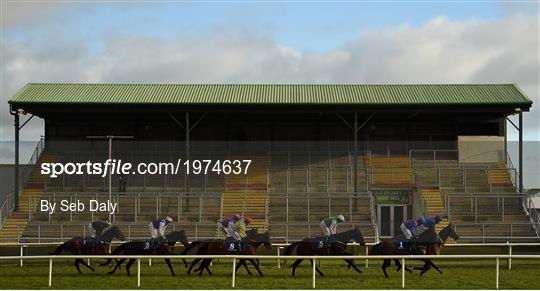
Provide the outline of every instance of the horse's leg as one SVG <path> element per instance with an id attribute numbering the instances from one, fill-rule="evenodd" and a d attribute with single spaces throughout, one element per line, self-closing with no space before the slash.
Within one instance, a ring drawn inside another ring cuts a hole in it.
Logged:
<path id="1" fill-rule="evenodd" d="M 198 269 L 199 271 L 200 269 L 199 274 L 199 276 L 202 276 L 202 274 L 206 268 L 210 265 L 211 260 L 207 259 L 204 259 L 201 263 Z"/>
<path id="2" fill-rule="evenodd" d="M 192 261 L 190 266 L 187 272 L 189 275 L 191 272 L 191 271 L 196 264 L 200 261 L 202 260 L 199 258 L 198 258 Z"/>
<path id="3" fill-rule="evenodd" d="M 396 271 L 400 271 L 402 268 L 402 267 L 401 263 L 399 259 L 394 259 L 394 262 L 396 266 Z"/>
<path id="4" fill-rule="evenodd" d="M 382 267 L 381 267 L 386 278 L 388 278 L 388 275 L 386 270 L 391 264 L 391 263 L 390 259 L 384 259 L 384 261 Z"/>
<path id="5" fill-rule="evenodd" d="M 208 264 L 206 264 L 204 269 L 206 270 L 209 275 L 212 275 L 212 273 L 210 269 L 210 264 L 211 266 L 212 259 L 209 259 L 209 260 Z"/>
<path id="6" fill-rule="evenodd" d="M 237 264 L 236 267 L 236 273 L 242 265 L 244 266 L 246 270 L 249 275 L 252 275 L 252 273 L 249 269 L 245 261 L 247 260 L 244 259 L 240 259 Z"/>
<path id="7" fill-rule="evenodd" d="M 303 260 L 302 259 L 298 259 L 293 263 L 292 268 L 292 276 L 295 276 L 295 271 L 297 267 Z"/>
<path id="8" fill-rule="evenodd" d="M 429 261 L 430 260 L 424 260 L 424 266 L 422 268 L 420 275 L 421 276 L 428 271 L 431 267 Z"/>
<path id="9" fill-rule="evenodd" d="M 318 273 L 322 276 L 324 276 L 324 274 L 320 270 L 315 264 L 315 268 L 317 272 Z M 310 259 L 311 263 L 312 267 L 314 263 L 315 262 L 311 259 Z"/>
<path id="10" fill-rule="evenodd" d="M 83 261 L 80 259 L 75 259 L 75 266 L 79 274 L 83 274 L 82 273 L 80 269 L 80 261 Z"/>
<path id="11" fill-rule="evenodd" d="M 83 261 L 85 260 L 79 259 L 81 264 L 84 264 L 82 265 L 88 268 L 93 271 L 94 273 L 95 269 L 89 265 L 85 262 Z"/>
<path id="12" fill-rule="evenodd" d="M 195 273 L 199 272 L 204 269 L 204 265 L 207 263 L 205 262 L 209 259 L 202 259 L 201 263 L 199 265 L 195 271 L 193 272 L 197 272 Z"/>
<path id="13" fill-rule="evenodd" d="M 115 267 L 109 272 L 107 273 L 110 274 L 114 274 L 117 269 L 120 268 L 121 264 L 125 262 L 124 261 L 127 259 L 119 259 L 121 260 L 117 260 Z"/>
<path id="14" fill-rule="evenodd" d="M 130 259 L 126 265 L 126 270 L 129 277 L 130 274 L 130 268 L 132 264 L 137 260 L 135 259 Z"/>
<path id="15" fill-rule="evenodd" d="M 253 259 L 249 259 L 252 264 L 254 265 L 260 276 L 263 276 L 262 271 L 260 269 L 260 264 L 258 260 Z M 247 266 L 246 267 L 247 269 Z"/>
<path id="16" fill-rule="evenodd" d="M 348 267 L 349 269 L 352 266 L 354 269 L 355 270 L 359 273 L 362 273 L 362 271 L 355 265 L 353 260 L 351 259 L 346 259 L 345 261 L 349 264 Z"/>
<path id="17" fill-rule="evenodd" d="M 175 276 L 174 270 L 172 266 L 171 262 L 169 258 L 165 258 L 167 259 L 164 259 L 168 266 L 173 277 L 174 276 Z"/>
<path id="18" fill-rule="evenodd" d="M 432 260 L 429 260 L 430 265 L 436 269 L 441 275 L 442 273 L 442 271 L 438 268 L 439 267 L 435 265 Z"/>

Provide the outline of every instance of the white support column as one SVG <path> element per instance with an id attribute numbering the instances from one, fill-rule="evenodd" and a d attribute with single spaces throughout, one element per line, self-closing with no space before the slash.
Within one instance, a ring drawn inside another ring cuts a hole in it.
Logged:
<path id="1" fill-rule="evenodd" d="M 402 288 L 405 288 L 405 273 L 406 267 L 405 262 L 405 258 L 403 258 L 401 259 L 402 269 Z"/>
<path id="2" fill-rule="evenodd" d="M 24 249 L 23 251 L 24 245 L 20 245 L 20 256 L 22 256 L 20 257 L 24 256 Z M 23 267 L 23 259 L 21 258 L 20 261 L 20 267 Z"/>
<path id="3" fill-rule="evenodd" d="M 317 264 L 316 259 L 313 259 L 312 268 L 312 288 L 316 288 L 316 265 L 317 267 L 316 262 Z"/>
<path id="4" fill-rule="evenodd" d="M 141 283 L 141 259 L 139 259 L 141 258 L 137 259 L 137 287 L 140 287 Z"/>
<path id="5" fill-rule="evenodd" d="M 233 259 L 232 276 L 232 287 L 235 288 L 235 284 L 236 270 L 236 258 Z"/>
<path id="6" fill-rule="evenodd" d="M 496 261 L 496 289 L 499 289 L 499 259 L 497 256 Z"/>
<path id="7" fill-rule="evenodd" d="M 52 258 L 49 258 L 49 267 L 48 282 L 48 286 L 51 287 L 52 285 L 52 269 L 53 267 Z"/>

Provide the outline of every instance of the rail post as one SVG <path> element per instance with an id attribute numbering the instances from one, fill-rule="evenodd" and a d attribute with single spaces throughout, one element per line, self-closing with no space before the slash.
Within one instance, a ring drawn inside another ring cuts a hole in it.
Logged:
<path id="1" fill-rule="evenodd" d="M 402 268 L 401 266 L 402 276 L 402 288 L 405 288 L 405 272 L 406 268 L 405 263 L 405 258 L 402 258 L 401 260 Z"/>
<path id="2" fill-rule="evenodd" d="M 51 287 L 52 285 L 52 266 L 53 268 L 52 258 L 49 258 L 49 266 L 48 283 L 48 287 Z"/>
<path id="3" fill-rule="evenodd" d="M 316 259 L 313 259 L 312 262 L 312 288 L 316 288 Z"/>
<path id="4" fill-rule="evenodd" d="M 235 284 L 236 270 L 236 258 L 233 258 L 232 276 L 232 288 L 235 288 Z"/>
<path id="5" fill-rule="evenodd" d="M 367 245 L 365 245 L 365 255 L 368 256 L 369 254 L 369 249 Z M 368 264 L 369 260 L 367 257 L 365 260 L 365 268 L 368 268 L 369 266 Z"/>
<path id="6" fill-rule="evenodd" d="M 24 249 L 23 251 L 24 245 L 20 245 L 20 256 L 23 257 L 24 255 Z M 23 267 L 23 260 L 21 257 L 20 262 L 20 267 Z"/>
<path id="7" fill-rule="evenodd" d="M 507 242 L 508 246 L 508 252 L 510 256 L 508 259 L 508 268 L 509 270 L 512 269 L 512 257 L 511 259 L 512 253 L 512 245 Z"/>
<path id="8" fill-rule="evenodd" d="M 141 283 L 141 260 L 139 257 L 137 260 L 137 287 L 140 287 Z"/>
<path id="9" fill-rule="evenodd" d="M 496 261 L 496 289 L 499 289 L 499 259 L 497 256 Z"/>
<path id="10" fill-rule="evenodd" d="M 279 256 L 280 258 L 280 250 L 282 247 L 280 246 L 278 247 L 277 248 L 277 257 L 278 255 L 277 264 L 277 268 L 281 268 L 280 260 Z"/>

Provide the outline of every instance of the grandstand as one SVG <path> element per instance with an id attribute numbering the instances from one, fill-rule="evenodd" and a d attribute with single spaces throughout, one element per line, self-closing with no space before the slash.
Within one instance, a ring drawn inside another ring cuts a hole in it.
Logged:
<path id="1" fill-rule="evenodd" d="M 513 242 L 538 241 L 539 220 L 522 188 L 521 172 L 514 168 L 504 146 L 506 116 L 530 110 L 531 103 L 515 85 L 222 85 L 28 84 L 10 100 L 11 110 L 35 115 L 45 119 L 45 136 L 38 148 L 32 171 L 18 195 L 18 206 L 13 199 L 4 206 L 12 211 L 2 224 L 0 240 L 53 241 L 86 234 L 86 226 L 91 220 L 107 219 L 108 213 L 91 211 L 44 213 L 39 210 L 39 200 L 59 201 L 63 200 L 87 202 L 91 199 L 108 199 L 108 178 L 95 175 L 63 175 L 51 178 L 40 174 L 40 162 L 104 162 L 108 155 L 106 140 L 89 140 L 88 136 L 132 136 L 130 140 L 113 140 L 113 158 L 132 163 L 169 162 L 176 163 L 177 159 L 252 160 L 248 174 L 225 175 L 213 172 L 206 175 L 187 174 L 185 168 L 176 174 L 112 175 L 112 197 L 119 207 L 112 220 L 124 229 L 129 238 L 147 237 L 148 222 L 167 214 L 175 218 L 174 228 L 185 229 L 190 238 L 214 237 L 218 234 L 215 222 L 234 213 L 248 214 L 254 218 L 253 227 L 269 231 L 275 241 L 289 241 L 320 234 L 319 223 L 325 216 L 343 214 L 346 218 L 345 228 L 359 227 L 368 241 L 395 234 L 403 220 L 425 214 L 445 214 L 447 218 L 440 227 L 454 223 L 464 242 Z M 489 139 L 489 144 L 477 143 L 476 138 Z"/>

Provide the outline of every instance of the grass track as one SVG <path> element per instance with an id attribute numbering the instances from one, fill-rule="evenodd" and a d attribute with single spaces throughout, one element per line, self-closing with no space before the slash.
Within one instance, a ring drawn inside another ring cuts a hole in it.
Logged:
<path id="1" fill-rule="evenodd" d="M 469 262 L 440 261 L 438 265 L 444 270 L 442 276 L 432 269 L 421 278 L 416 270 L 414 274 L 406 274 L 406 288 L 411 289 L 495 289 L 495 261 Z M 187 276 L 185 267 L 175 260 L 176 277 L 172 277 L 165 265 L 160 264 L 149 267 L 144 260 L 142 265 L 141 288 L 146 289 L 231 289 L 231 263 L 224 261 L 211 267 L 214 275 L 210 276 L 205 273 L 202 278 L 196 275 Z M 379 268 L 371 261 L 368 269 L 361 263 L 362 275 L 347 269 L 344 263 L 326 261 L 322 263 L 321 269 L 326 275 L 325 277 L 317 276 L 317 288 L 322 289 L 401 289 L 401 273 L 395 271 L 394 267 L 389 268 L 390 278 L 386 279 Z M 124 267 L 114 276 L 104 274 L 111 268 L 105 267 L 96 267 L 97 271 L 93 273 L 83 268 L 84 274 L 78 275 L 70 262 L 55 262 L 53 276 L 53 289 L 136 289 L 136 263 L 132 269 L 132 275 L 127 277 Z M 236 279 L 237 289 L 311 289 L 311 268 L 306 261 L 298 268 L 296 277 L 290 277 L 290 268 L 278 268 L 268 262 L 262 269 L 265 277 L 249 276 L 242 267 Z M 44 265 L 28 265 L 22 268 L 14 266 L 0 266 L 0 289 L 48 289 L 47 284 L 48 267 Z M 500 289 L 540 289 L 540 261 L 522 261 L 514 260 L 513 270 L 507 270 L 505 263 L 501 260 Z M 411 261 L 411 265 L 419 265 Z"/>

